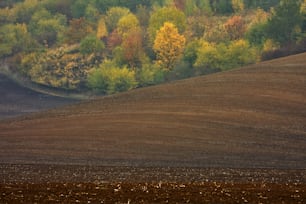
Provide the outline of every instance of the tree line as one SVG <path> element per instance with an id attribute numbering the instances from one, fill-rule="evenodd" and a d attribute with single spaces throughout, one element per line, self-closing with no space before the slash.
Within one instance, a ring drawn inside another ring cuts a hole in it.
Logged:
<path id="1" fill-rule="evenodd" d="M 0 2 L 0 57 L 10 63 L 12 70 L 36 83 L 69 90 L 92 90 L 101 94 L 110 94 L 127 90 L 137 87 L 146 86 L 172 80 L 216 72 L 258 62 L 258 61 L 305 51 L 306 43 L 306 0 L 293 1 L 289 0 L 176 0 L 65 0 L 8 0 Z"/>

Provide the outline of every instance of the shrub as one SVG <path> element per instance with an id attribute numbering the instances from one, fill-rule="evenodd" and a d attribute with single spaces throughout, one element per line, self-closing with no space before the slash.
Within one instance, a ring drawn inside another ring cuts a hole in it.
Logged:
<path id="1" fill-rule="evenodd" d="M 104 43 L 95 36 L 93 35 L 89 35 L 82 40 L 80 44 L 80 52 L 83 54 L 100 53 L 102 52 L 105 47 Z"/>
<path id="2" fill-rule="evenodd" d="M 106 60 L 106 61 L 102 63 L 99 67 L 91 71 L 91 72 L 88 77 L 88 87 L 95 91 L 95 92 L 103 94 L 112 94 L 114 93 L 126 91 L 136 87 L 137 83 L 135 79 L 135 72 L 130 70 L 126 67 L 121 68 L 111 61 Z"/>
<path id="3" fill-rule="evenodd" d="M 218 44 L 210 43 L 203 41 L 201 46 L 198 50 L 197 55 L 197 59 L 194 66 L 204 73 L 209 73 L 212 71 L 217 69 L 226 70 L 233 68 L 238 67 L 256 62 L 257 58 L 257 51 L 249 45 L 248 41 L 242 40 L 233 41 L 227 46 L 222 43 Z"/>
<path id="4" fill-rule="evenodd" d="M 146 63 L 147 64 L 143 64 L 141 69 L 138 71 L 137 76 L 139 83 L 140 86 L 145 86 L 152 85 L 160 83 L 164 81 L 164 72 L 158 65 L 154 64 Z"/>
<path id="5" fill-rule="evenodd" d="M 249 64 L 255 63 L 257 59 L 257 55 L 256 50 L 249 45 L 248 41 L 244 40 L 237 40 L 239 41 L 235 41 L 231 42 L 226 53 L 226 62 L 227 60 L 226 66 L 222 67 L 222 69 L 229 69 L 242 66 Z"/>

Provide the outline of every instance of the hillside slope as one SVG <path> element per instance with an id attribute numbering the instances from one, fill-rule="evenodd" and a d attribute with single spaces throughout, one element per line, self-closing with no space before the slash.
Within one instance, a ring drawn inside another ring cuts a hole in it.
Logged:
<path id="1" fill-rule="evenodd" d="M 68 99 L 60 97 L 53 96 L 35 91 L 25 87 L 23 87 L 7 77 L 6 75 L 0 73 L 0 119 L 8 118 L 26 114 L 31 113 L 37 112 L 48 109 L 76 102 L 76 100 Z"/>
<path id="2" fill-rule="evenodd" d="M 254 167 L 293 168 L 306 168 L 306 53 L 266 62 L 233 71 L 194 78 L 158 86 L 135 90 L 125 93 L 106 97 L 51 111 L 0 122 L 0 161 L 6 163 L 48 163 L 71 164 L 108 165 L 172 166 L 229 167 L 239 167 L 250 168 Z"/>

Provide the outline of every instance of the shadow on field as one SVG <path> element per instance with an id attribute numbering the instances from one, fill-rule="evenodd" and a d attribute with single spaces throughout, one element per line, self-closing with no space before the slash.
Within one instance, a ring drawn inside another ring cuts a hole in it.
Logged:
<path id="1" fill-rule="evenodd" d="M 37 92 L 24 87 L 22 87 L 4 75 L 0 73 L 0 120 L 2 119 L 9 118 L 26 114 L 38 112 L 44 110 L 53 108 L 76 102 L 76 100 L 63 98 L 61 97 L 53 96 Z"/>

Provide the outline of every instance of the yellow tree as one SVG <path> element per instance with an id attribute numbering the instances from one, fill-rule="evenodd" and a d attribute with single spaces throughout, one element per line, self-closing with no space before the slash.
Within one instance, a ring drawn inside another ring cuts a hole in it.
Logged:
<path id="1" fill-rule="evenodd" d="M 169 22 L 165 22 L 164 24 L 157 33 L 154 43 L 153 48 L 157 56 L 157 62 L 164 68 L 168 70 L 172 69 L 176 61 L 180 59 L 184 50 L 186 40 L 184 36 L 179 34 L 178 30 L 175 25 Z"/>
<path id="2" fill-rule="evenodd" d="M 96 35 L 98 39 L 102 39 L 106 37 L 107 37 L 108 33 L 106 25 L 104 18 L 101 18 L 98 23 L 97 29 L 97 33 Z"/>
<path id="3" fill-rule="evenodd" d="M 232 0 L 232 6 L 234 11 L 236 12 L 240 12 L 244 10 L 244 0 Z"/>

